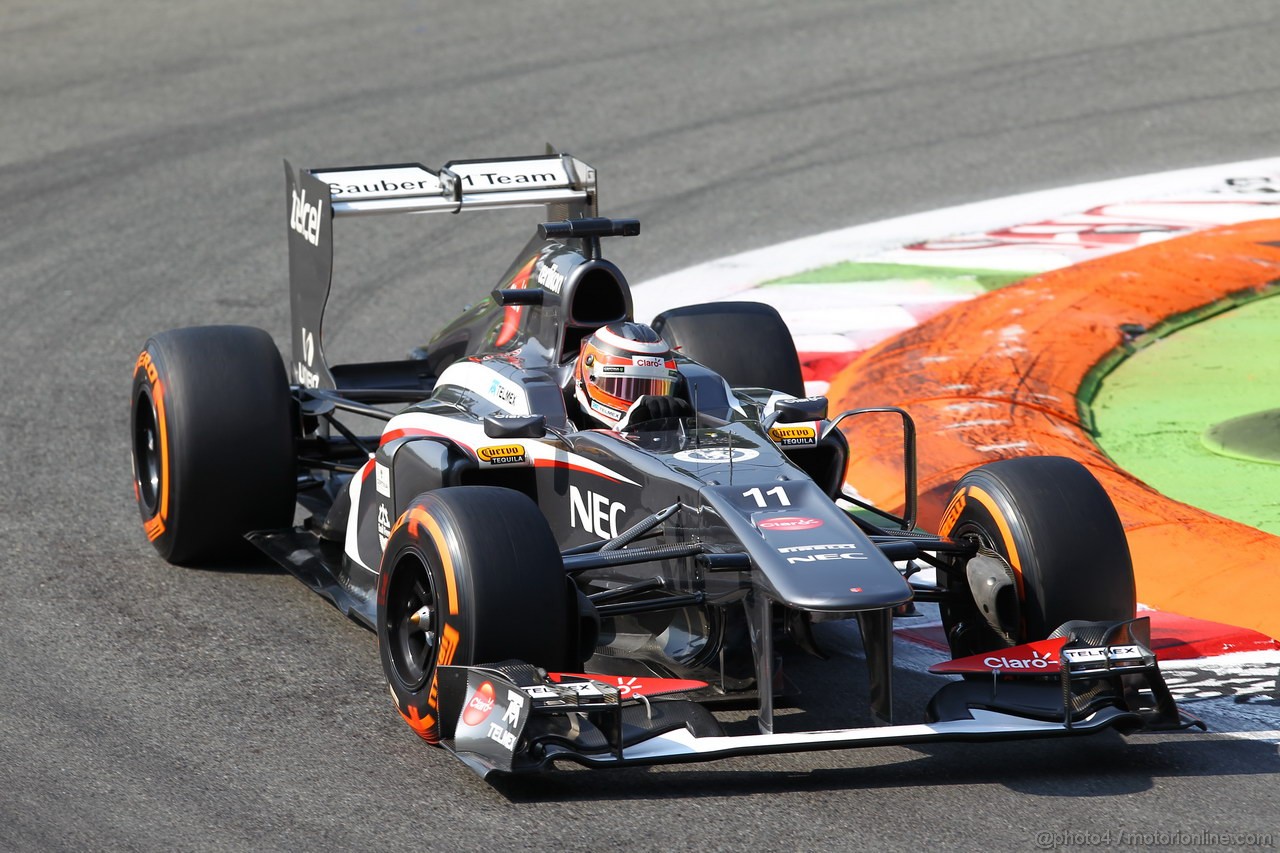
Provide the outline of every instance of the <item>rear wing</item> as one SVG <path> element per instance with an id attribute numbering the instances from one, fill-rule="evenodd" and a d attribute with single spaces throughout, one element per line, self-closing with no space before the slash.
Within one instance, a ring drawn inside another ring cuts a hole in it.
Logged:
<path id="1" fill-rule="evenodd" d="M 575 158 L 549 150 L 546 155 L 503 159 L 451 161 L 437 171 L 416 163 L 317 169 L 296 169 L 285 160 L 292 339 L 292 362 L 289 369 L 294 382 L 305 387 L 334 389 L 338 386 L 323 351 L 322 325 L 332 280 L 333 220 L 340 217 L 404 213 L 458 213 L 463 211 L 546 206 L 544 221 L 596 216 L 598 210 L 595 169 Z"/>

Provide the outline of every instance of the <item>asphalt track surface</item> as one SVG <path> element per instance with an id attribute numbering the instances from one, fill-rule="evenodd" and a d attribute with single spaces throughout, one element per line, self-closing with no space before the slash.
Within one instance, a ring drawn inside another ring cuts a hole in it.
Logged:
<path id="1" fill-rule="evenodd" d="M 1280 127 L 1276 8 L 1272 2 L 889 2 L 399 3 L 291 2 L 9 2 L 0 13 L 0 364 L 1 457 L 10 485 L 0 496 L 6 577 L 0 608 L 0 849 L 596 849 L 1033 847 L 1040 833 L 1276 831 L 1277 748 L 1210 735 L 819 753 L 611 773 L 571 772 L 491 788 L 442 753 L 422 746 L 389 707 L 372 638 L 283 573 L 258 565 L 223 571 L 179 570 L 159 562 L 142 535 L 129 484 L 126 393 L 135 353 L 150 332 L 207 321 L 255 323 L 285 342 L 287 311 L 282 156 L 306 166 L 534 154 L 549 139 L 600 169 L 604 212 L 642 217 L 645 234 L 608 250 L 634 282 L 719 256 L 846 225 L 1039 188 L 1275 154 Z M 490 286 L 533 228 L 528 212 L 341 222 L 327 342 L 335 361 L 396 356 Z M 834 726 L 863 684 L 856 649 L 845 644 L 806 693 L 812 716 Z M 900 715 L 913 720 L 932 685 L 910 674 L 898 679 Z"/>

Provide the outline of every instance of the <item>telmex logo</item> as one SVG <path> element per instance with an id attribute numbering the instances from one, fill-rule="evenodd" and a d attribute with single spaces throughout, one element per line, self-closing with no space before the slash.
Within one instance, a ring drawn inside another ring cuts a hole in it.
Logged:
<path id="1" fill-rule="evenodd" d="M 479 686 L 468 702 L 463 713 L 463 722 L 469 726 L 477 726 L 487 718 L 495 704 L 495 692 L 491 683 L 486 681 Z"/>
<path id="2" fill-rule="evenodd" d="M 489 391 L 490 398 L 508 407 L 515 407 L 519 400 L 519 393 L 515 387 L 501 378 L 495 377 L 490 384 Z"/>
<path id="3" fill-rule="evenodd" d="M 521 462 L 525 460 L 525 450 L 523 446 L 518 444 L 482 447 L 476 452 L 480 459 L 491 464 L 497 464 Z"/>

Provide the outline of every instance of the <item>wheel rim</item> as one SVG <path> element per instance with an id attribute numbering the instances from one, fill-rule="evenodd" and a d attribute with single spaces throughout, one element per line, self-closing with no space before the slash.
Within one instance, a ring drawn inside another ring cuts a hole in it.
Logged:
<path id="1" fill-rule="evenodd" d="M 134 437 L 135 482 L 138 490 L 138 498 L 148 515 L 154 515 L 157 510 L 158 498 L 161 488 L 161 454 L 160 441 L 154 409 L 148 394 L 140 392 L 135 403 Z"/>
<path id="2" fill-rule="evenodd" d="M 440 633 L 440 616 L 431 576 L 422 558 L 413 552 L 405 552 L 394 565 L 387 595 L 386 616 L 383 627 L 393 670 L 406 689 L 416 691 L 424 685 L 434 669 Z"/>
<path id="3" fill-rule="evenodd" d="M 995 631 L 983 617 L 964 578 L 952 579 L 940 572 L 941 584 L 948 591 L 952 604 L 944 603 L 944 623 L 953 655 L 957 658 L 1017 645 L 1018 639 L 1010 641 Z M 947 535 L 956 540 L 968 540 L 993 553 L 1008 565 L 1008 557 L 987 528 L 973 520 L 963 520 Z M 957 634 L 957 629 L 963 629 Z"/>

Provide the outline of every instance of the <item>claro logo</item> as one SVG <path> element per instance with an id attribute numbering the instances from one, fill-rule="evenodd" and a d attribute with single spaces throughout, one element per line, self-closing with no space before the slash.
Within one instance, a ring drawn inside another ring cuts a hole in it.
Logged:
<path id="1" fill-rule="evenodd" d="M 292 193 L 292 201 L 290 221 L 290 228 L 299 233 L 313 246 L 318 246 L 321 218 L 323 211 L 323 199 L 317 199 L 314 204 L 308 204 L 305 188 L 300 194 L 296 189 Z"/>
<path id="2" fill-rule="evenodd" d="M 805 531 L 823 526 L 823 521 L 815 518 L 788 516 L 776 516 L 762 519 L 757 522 L 757 527 L 763 530 L 792 532 L 797 531 Z"/>
<path id="3" fill-rule="evenodd" d="M 983 659 L 983 665 L 991 668 L 1004 670 L 1011 669 L 1045 669 L 1055 662 L 1046 652 L 1043 656 L 1038 652 L 1032 650 L 1032 658 L 1011 658 L 1003 656 L 990 655 Z"/>
<path id="4" fill-rule="evenodd" d="M 464 709 L 462 718 L 464 723 L 469 726 L 478 726 L 488 717 L 495 704 L 495 690 L 490 682 L 486 681 L 479 685 Z"/>

